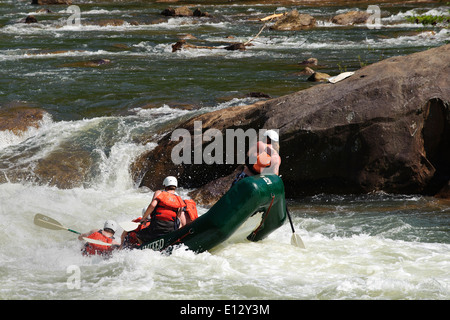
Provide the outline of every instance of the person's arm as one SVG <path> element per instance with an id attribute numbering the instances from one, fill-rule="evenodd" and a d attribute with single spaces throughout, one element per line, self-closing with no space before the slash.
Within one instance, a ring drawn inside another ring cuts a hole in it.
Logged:
<path id="1" fill-rule="evenodd" d="M 262 170 L 263 175 L 265 172 L 266 174 L 270 173 L 274 174 L 279 175 L 279 168 L 281 164 L 281 158 L 278 153 L 277 151 L 272 148 L 271 149 L 271 155 L 270 166 L 267 167 Z"/>
<path id="2" fill-rule="evenodd" d="M 147 208 L 142 218 L 140 224 L 145 223 L 147 219 L 154 210 L 156 207 L 158 203 L 158 200 L 155 198 L 162 192 L 158 190 L 158 191 L 155 192 L 153 198 L 151 202 Z"/>
<path id="3" fill-rule="evenodd" d="M 279 168 L 281 164 L 281 158 L 277 153 L 276 155 L 272 157 L 271 164 L 269 168 L 271 168 L 273 173 L 277 175 L 279 175 Z"/>
<path id="4" fill-rule="evenodd" d="M 263 142 L 259 141 L 251 147 L 248 152 L 249 164 L 253 165 L 254 164 L 257 162 L 257 158 L 259 153 L 264 150 L 265 150 L 266 145 Z"/>

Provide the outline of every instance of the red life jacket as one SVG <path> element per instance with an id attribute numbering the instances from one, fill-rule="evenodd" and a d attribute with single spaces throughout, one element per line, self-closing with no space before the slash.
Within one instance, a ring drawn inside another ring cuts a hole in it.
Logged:
<path id="1" fill-rule="evenodd" d="M 150 225 L 150 221 L 146 221 L 145 223 L 141 224 L 134 230 L 127 233 L 124 243 L 125 246 L 128 247 L 138 246 L 139 244 L 139 242 L 136 234 L 141 230 L 149 226 Z M 131 220 L 134 222 L 140 222 L 142 219 L 142 217 L 135 218 L 137 219 Z"/>
<path id="2" fill-rule="evenodd" d="M 135 233 L 149 226 L 150 225 L 150 221 L 148 221 L 144 222 L 145 223 L 139 225 L 136 230 L 134 230 L 130 232 L 135 232 Z M 139 217 L 133 220 L 131 221 L 134 222 L 141 222 L 142 218 L 143 217 Z"/>
<path id="3" fill-rule="evenodd" d="M 84 246 L 83 254 L 88 255 L 97 255 L 95 254 L 102 255 L 109 254 L 112 250 L 112 246 L 107 246 L 90 243 L 86 243 L 85 248 Z M 102 230 L 92 233 L 90 236 L 86 237 L 90 239 L 99 240 L 108 243 L 112 243 L 113 239 L 112 237 L 108 237 L 102 234 Z"/>
<path id="4" fill-rule="evenodd" d="M 175 194 L 163 191 L 154 199 L 158 199 L 158 204 L 155 209 L 153 215 L 156 219 L 166 221 L 175 221 L 178 213 L 178 209 L 186 206 L 185 202 L 183 201 L 181 197 Z"/>
<path id="5" fill-rule="evenodd" d="M 191 222 L 192 221 L 198 218 L 198 214 L 196 204 L 193 200 L 189 199 L 185 199 L 184 201 L 186 204 L 186 206 L 185 210 L 188 214 L 190 218 Z"/>

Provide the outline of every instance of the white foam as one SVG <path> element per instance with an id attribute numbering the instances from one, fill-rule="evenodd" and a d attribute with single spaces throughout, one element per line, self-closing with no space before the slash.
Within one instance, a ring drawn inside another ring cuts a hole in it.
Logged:
<path id="1" fill-rule="evenodd" d="M 9 130 L 0 131 L 0 150 L 10 146 L 19 144 L 29 138 L 35 136 L 41 132 L 46 130 L 53 122 L 51 115 L 47 113 L 44 113 L 43 118 L 38 122 L 36 127 L 32 126 L 28 127 L 27 130 L 23 131 L 14 132 Z"/>

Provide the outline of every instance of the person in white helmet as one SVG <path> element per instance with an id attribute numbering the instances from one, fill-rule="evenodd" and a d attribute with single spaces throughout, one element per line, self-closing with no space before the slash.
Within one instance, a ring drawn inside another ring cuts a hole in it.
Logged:
<path id="1" fill-rule="evenodd" d="M 151 224 L 147 227 L 139 231 L 136 235 L 140 243 L 147 242 L 157 237 L 178 229 L 180 225 L 179 217 L 183 209 L 186 205 L 182 198 L 176 193 L 176 188 L 179 186 L 176 178 L 172 176 L 167 176 L 163 182 L 164 190 L 158 190 L 154 193 L 153 198 L 146 210 L 141 220 L 141 224 L 146 223 L 149 218 Z"/>
<path id="2" fill-rule="evenodd" d="M 232 184 L 232 186 L 243 178 L 259 174 L 274 174 L 279 175 L 279 168 L 281 164 L 281 158 L 279 154 L 279 134 L 273 129 L 265 131 L 264 135 L 263 135 L 266 141 L 258 141 L 254 146 L 249 149 L 244 168 L 241 173 L 238 174 Z"/>
<path id="3" fill-rule="evenodd" d="M 83 255 L 96 255 L 109 256 L 113 250 L 117 248 L 121 244 L 114 240 L 114 235 L 118 228 L 118 224 L 113 220 L 105 221 L 103 229 L 94 229 L 88 232 L 79 235 L 78 239 L 82 241 L 84 237 L 91 239 L 98 240 L 112 245 L 110 246 L 103 245 L 91 243 L 86 243 L 82 251 Z"/>

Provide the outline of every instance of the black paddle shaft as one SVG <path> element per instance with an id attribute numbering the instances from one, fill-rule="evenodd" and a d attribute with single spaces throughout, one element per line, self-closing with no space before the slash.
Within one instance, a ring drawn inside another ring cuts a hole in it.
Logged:
<path id="1" fill-rule="evenodd" d="M 293 224 L 290 213 L 287 206 L 286 207 L 287 216 L 288 216 L 291 227 L 293 233 L 295 233 L 294 227 Z"/>

